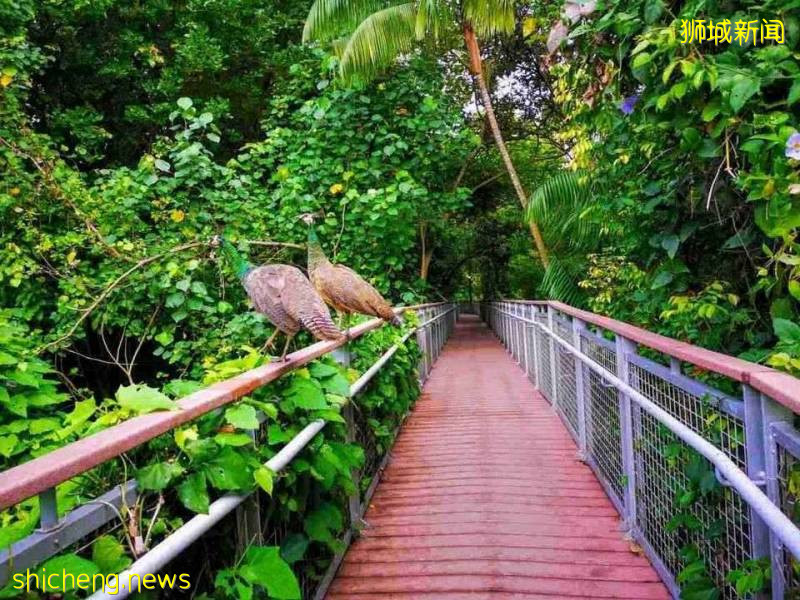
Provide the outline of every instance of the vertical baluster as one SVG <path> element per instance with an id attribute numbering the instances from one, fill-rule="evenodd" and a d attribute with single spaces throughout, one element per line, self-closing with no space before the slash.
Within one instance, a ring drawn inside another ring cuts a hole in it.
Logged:
<path id="1" fill-rule="evenodd" d="M 533 384 L 537 390 L 541 388 L 540 382 L 542 381 L 541 376 L 539 373 L 539 352 L 543 351 L 538 346 L 539 328 L 535 325 L 531 324 L 529 328 L 533 345 L 533 355 L 531 359 L 533 363 Z M 531 309 L 531 320 L 535 323 L 539 323 L 539 307 L 534 305 Z"/>
<path id="2" fill-rule="evenodd" d="M 511 345 L 511 355 L 514 360 L 517 360 L 518 347 L 517 342 L 517 327 L 518 319 L 516 318 L 518 306 L 516 303 L 510 305 L 511 310 L 513 316 L 510 317 L 511 325 Z"/>
<path id="3" fill-rule="evenodd" d="M 551 395 L 551 403 L 557 410 L 558 406 L 558 388 L 557 365 L 558 352 L 557 351 L 557 343 L 554 339 L 555 333 L 555 311 L 548 303 L 547 310 L 548 329 L 552 332 L 548 334 L 550 365 Z"/>
<path id="4" fill-rule="evenodd" d="M 524 305 L 522 315 L 523 319 L 520 323 L 523 342 L 523 365 L 526 376 L 530 379 L 529 348 L 529 337 L 530 331 L 528 325 L 527 319 L 529 319 L 530 307 L 532 305 Z"/>
<path id="5" fill-rule="evenodd" d="M 236 553 L 237 557 L 242 557 L 250 546 L 263 544 L 263 539 L 260 494 L 257 487 L 256 492 L 249 495 L 247 499 L 240 505 L 237 508 L 235 512 L 236 528 Z M 249 435 L 254 445 L 257 443 L 258 430 L 249 430 Z"/>
<path id="6" fill-rule="evenodd" d="M 578 427 L 579 449 L 581 460 L 586 460 L 587 456 L 586 410 L 584 376 L 585 368 L 582 361 L 576 357 L 574 358 L 575 370 L 575 387 L 577 411 Z M 585 323 L 576 317 L 573 317 L 572 324 L 572 330 L 573 338 L 572 345 L 579 353 L 581 349 L 581 335 L 585 328 Z"/>
<path id="7" fill-rule="evenodd" d="M 746 385 L 744 389 L 746 441 L 748 475 L 753 479 L 763 478 L 765 485 L 765 492 L 772 502 L 779 506 L 781 502 L 781 494 L 779 476 L 778 446 L 772 429 L 773 425 L 783 422 L 792 425 L 794 416 L 790 410 Z M 772 598 L 783 598 L 786 585 L 783 545 L 777 536 L 771 533 L 763 522 L 751 510 L 751 531 L 753 547 L 753 558 L 770 557 L 772 572 Z"/>
<path id="8" fill-rule="evenodd" d="M 42 492 L 38 495 L 38 499 L 40 510 L 40 531 L 50 531 L 59 527 L 59 523 L 57 499 L 55 486 Z"/>
<path id="9" fill-rule="evenodd" d="M 420 354 L 419 373 L 420 383 L 425 383 L 427 372 L 427 351 L 425 345 L 425 328 L 419 328 L 416 333 L 418 346 L 420 350 Z M 420 321 L 424 321 L 424 310 L 420 317 Z"/>
<path id="10" fill-rule="evenodd" d="M 635 464 L 633 432 L 632 404 L 630 399 L 625 393 L 618 391 L 621 432 L 622 467 L 625 478 L 624 504 L 626 528 L 630 531 L 634 528 L 636 523 Z M 630 383 L 628 356 L 636 353 L 636 344 L 630 340 L 617 335 L 615 344 L 617 373 L 617 377 L 626 383 Z"/>

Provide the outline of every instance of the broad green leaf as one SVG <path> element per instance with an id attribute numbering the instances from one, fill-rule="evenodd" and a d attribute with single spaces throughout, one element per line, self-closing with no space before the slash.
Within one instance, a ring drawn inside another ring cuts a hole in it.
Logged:
<path id="1" fill-rule="evenodd" d="M 168 382 L 163 388 L 164 393 L 175 398 L 182 398 L 202 389 L 202 384 L 196 381 L 179 379 Z"/>
<path id="2" fill-rule="evenodd" d="M 227 409 L 225 413 L 225 421 L 236 427 L 242 429 L 254 430 L 259 428 L 260 424 L 257 417 L 255 408 L 247 404 L 241 403 Z"/>
<path id="3" fill-rule="evenodd" d="M 315 381 L 296 376 L 294 376 L 290 385 L 284 393 L 284 396 L 294 404 L 298 408 L 309 410 L 320 410 L 329 408 L 323 392 Z"/>
<path id="4" fill-rule="evenodd" d="M 342 531 L 344 521 L 341 510 L 334 504 L 326 502 L 316 509 L 308 513 L 304 520 L 304 529 L 309 538 L 315 541 L 325 543 L 332 547 L 337 546 L 337 541 L 334 535 Z"/>
<path id="5" fill-rule="evenodd" d="M 796 78 L 790 89 L 787 99 L 787 104 L 790 106 L 796 103 L 800 100 L 800 78 Z"/>
<path id="6" fill-rule="evenodd" d="M 750 98 L 760 90 L 760 83 L 758 80 L 742 76 L 736 82 L 731 90 L 729 101 L 731 107 L 736 114 L 739 111 Z"/>
<path id="7" fill-rule="evenodd" d="M 254 471 L 254 478 L 256 482 L 267 494 L 272 495 L 274 480 L 274 474 L 272 470 L 265 466 L 263 466 Z"/>
<path id="8" fill-rule="evenodd" d="M 316 361 L 309 366 L 309 371 L 312 377 L 319 379 L 330 377 L 339 373 L 339 369 L 335 366 L 324 363 L 322 362 Z"/>
<path id="9" fill-rule="evenodd" d="M 664 8 L 662 0 L 645 0 L 644 13 L 645 22 L 649 24 L 653 23 L 658 20 L 663 12 Z"/>
<path id="10" fill-rule="evenodd" d="M 779 318 L 775 318 L 773 321 L 773 328 L 776 335 L 782 342 L 796 343 L 800 343 L 800 325 L 797 324 L 787 319 Z"/>
<path id="11" fill-rule="evenodd" d="M 132 560 L 126 555 L 124 546 L 114 537 L 110 535 L 103 535 L 96 540 L 92 545 L 92 560 L 97 566 L 101 573 L 108 575 L 118 573 L 125 569 L 131 564 Z"/>
<path id="12" fill-rule="evenodd" d="M 140 489 L 145 490 L 161 491 L 167 488 L 173 479 L 181 475 L 185 471 L 178 463 L 160 462 L 148 466 L 138 470 L 136 476 L 137 481 Z"/>
<path id="13" fill-rule="evenodd" d="M 288 536 L 282 543 L 280 551 L 282 557 L 287 563 L 292 564 L 302 559 L 304 556 L 309 544 L 309 540 L 303 535 L 299 533 L 295 533 Z"/>
<path id="14" fill-rule="evenodd" d="M 0 437 L 0 455 L 9 458 L 14 452 L 14 450 L 17 446 L 19 439 L 17 435 L 11 434 L 13 435 L 4 436 Z"/>
<path id="15" fill-rule="evenodd" d="M 209 496 L 206 483 L 206 476 L 202 473 L 198 472 L 190 475 L 178 486 L 178 496 L 183 505 L 190 510 L 197 513 L 207 514 L 209 507 Z"/>
<path id="16" fill-rule="evenodd" d="M 280 557 L 280 550 L 277 546 L 273 547 L 263 547 L 255 546 L 248 549 L 245 555 L 244 562 L 239 571 L 243 578 L 249 582 L 265 588 L 269 597 L 278 600 L 294 600 L 302 598 L 299 585 L 291 567 Z"/>
<path id="17" fill-rule="evenodd" d="M 666 285 L 670 283 L 674 278 L 674 274 L 669 271 L 662 271 L 657 274 L 652 283 L 651 289 L 657 289 Z"/>
<path id="18" fill-rule="evenodd" d="M 44 574 L 53 575 L 53 577 L 47 577 L 46 588 L 48 592 L 57 591 L 68 591 L 76 588 L 73 584 L 81 574 L 88 575 L 90 579 L 95 575 L 100 573 L 98 566 L 93 562 L 71 553 L 53 558 L 44 563 L 37 572 L 40 588 L 44 583 Z"/>
<path id="19" fill-rule="evenodd" d="M 252 475 L 247 463 L 243 456 L 231 447 L 224 447 L 217 456 L 206 462 L 203 466 L 203 470 L 210 484 L 216 489 L 225 491 L 236 490 L 236 491 L 249 489 L 252 484 Z"/>
<path id="20" fill-rule="evenodd" d="M 350 395 L 350 384 L 346 377 L 340 373 L 336 373 L 335 375 L 322 381 L 322 385 L 325 391 L 334 394 L 347 397 Z"/>
<path id="21" fill-rule="evenodd" d="M 237 433 L 221 432 L 214 436 L 214 441 L 221 446 L 227 446 L 240 447 L 254 444 L 253 443 L 253 439 L 250 435 L 243 433 Z"/>
<path id="22" fill-rule="evenodd" d="M 185 97 L 180 97 L 177 102 L 178 106 L 184 110 L 188 110 L 193 104 L 191 98 Z"/>
<path id="23" fill-rule="evenodd" d="M 680 245 L 680 238 L 676 235 L 669 235 L 662 238 L 661 245 L 667 252 L 670 258 L 674 258 Z"/>
<path id="24" fill-rule="evenodd" d="M 267 435 L 269 444 L 272 445 L 290 441 L 293 437 L 290 432 L 283 430 L 279 424 L 273 422 L 268 428 Z"/>
<path id="25" fill-rule="evenodd" d="M 116 395 L 117 400 L 121 407 L 125 408 L 137 414 L 145 414 L 157 411 L 166 410 L 175 410 L 178 406 L 165 395 L 159 391 L 143 384 L 120 387 Z"/>

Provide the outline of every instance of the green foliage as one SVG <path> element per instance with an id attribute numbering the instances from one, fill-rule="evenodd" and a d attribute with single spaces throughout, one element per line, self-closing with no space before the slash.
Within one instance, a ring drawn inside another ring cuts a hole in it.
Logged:
<path id="1" fill-rule="evenodd" d="M 346 78 L 360 77 L 370 79 L 393 63 L 399 56 L 410 52 L 415 44 L 432 35 L 435 41 L 449 40 L 459 35 L 462 24 L 469 24 L 481 37 L 513 32 L 515 24 L 514 3 L 506 0 L 465 0 L 455 5 L 441 0 L 427 0 L 392 4 L 388 6 L 378 3 L 355 0 L 315 0 L 309 11 L 303 33 L 303 41 L 317 40 L 341 46 L 340 73 Z"/>
<path id="2" fill-rule="evenodd" d="M 568 27 L 572 44 L 561 48 L 559 59 L 551 62 L 554 97 L 566 118 L 552 127 L 554 137 L 570 147 L 569 168 L 586 172 L 594 186 L 590 206 L 594 222 L 603 224 L 605 254 L 620 255 L 648 280 L 616 281 L 620 300 L 610 305 L 607 296 L 591 297 L 605 276 L 592 264 L 583 284 L 589 305 L 601 306 L 617 318 L 635 315 L 636 324 L 728 351 L 748 351 L 748 358 L 764 359 L 772 339 L 771 317 L 796 319 L 793 290 L 800 297 L 796 268 L 796 193 L 800 188 L 800 164 L 787 155 L 786 141 L 798 127 L 798 106 L 794 82 L 800 70 L 795 54 L 798 47 L 798 21 L 785 2 L 738 2 L 724 6 L 704 1 L 673 6 L 666 10 L 662 2 L 609 2 Z M 737 44 L 680 44 L 678 30 L 682 19 L 756 19 L 783 18 L 786 29 L 786 43 L 741 47 Z M 716 280 L 728 281 L 726 292 L 743 299 L 734 307 L 721 298 L 699 311 Z M 702 324 L 698 333 L 688 326 L 673 327 L 681 314 Z M 539 43 L 550 22 L 530 36 L 529 43 Z M 789 369 L 791 356 L 776 359 L 775 364 Z M 547 6 L 538 2 L 534 8 L 547 15 Z"/>
<path id="3" fill-rule="evenodd" d="M 70 401 L 69 397 L 59 390 L 59 385 L 53 375 L 53 368 L 36 356 L 34 352 L 37 340 L 20 320 L 17 312 L 3 309 L 0 313 L 0 469 L 5 469 L 17 463 L 45 453 L 74 438 L 74 434 L 95 413 L 95 403 L 91 400 Z"/>
<path id="4" fill-rule="evenodd" d="M 242 598 L 265 597 L 278 600 L 293 600 L 302 598 L 298 582 L 289 565 L 281 556 L 279 547 L 272 546 L 268 547 L 252 546 L 246 552 L 241 563 L 236 568 L 223 570 L 217 573 L 215 580 L 215 586 L 220 598 L 241 600 Z"/>

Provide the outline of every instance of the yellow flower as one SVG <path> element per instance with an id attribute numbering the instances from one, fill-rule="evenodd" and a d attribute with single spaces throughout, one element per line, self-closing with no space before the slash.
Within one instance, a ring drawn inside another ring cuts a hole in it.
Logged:
<path id="1" fill-rule="evenodd" d="M 332 185 L 329 189 L 330 193 L 334 195 L 341 193 L 343 191 L 344 187 L 341 183 L 337 183 Z"/>
<path id="2" fill-rule="evenodd" d="M 12 82 L 13 78 L 14 77 L 10 75 L 5 73 L 1 75 L 0 76 L 0 85 L 4 88 L 8 86 Z"/>
<path id="3" fill-rule="evenodd" d="M 185 217 L 185 215 L 184 211 L 180 210 L 172 210 L 170 214 L 170 218 L 176 223 L 179 223 L 183 221 Z"/>
<path id="4" fill-rule="evenodd" d="M 14 187 L 9 190 L 9 194 L 12 196 L 17 196 L 19 195 L 21 191 L 19 187 Z"/>

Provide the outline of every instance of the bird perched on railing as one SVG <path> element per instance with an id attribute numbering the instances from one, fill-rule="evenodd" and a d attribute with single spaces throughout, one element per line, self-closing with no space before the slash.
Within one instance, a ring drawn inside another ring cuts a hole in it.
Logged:
<path id="1" fill-rule="evenodd" d="M 283 264 L 253 265 L 237 251 L 233 244 L 222 236 L 214 236 L 211 242 L 212 246 L 221 248 L 221 252 L 230 263 L 257 311 L 265 315 L 276 328 L 265 346 L 270 347 L 279 331 L 288 336 L 280 360 L 285 360 L 289 345 L 294 336 L 303 328 L 311 332 L 317 340 L 339 340 L 345 336 L 332 320 L 329 310 L 308 279 L 297 267 Z"/>
<path id="2" fill-rule="evenodd" d="M 391 306 L 376 289 L 353 270 L 344 265 L 331 263 L 323 251 L 316 233 L 314 222 L 315 215 L 307 213 L 300 216 L 308 226 L 308 236 L 307 245 L 309 278 L 322 298 L 341 315 L 356 313 L 379 317 L 400 327 L 404 323 L 394 312 Z"/>

